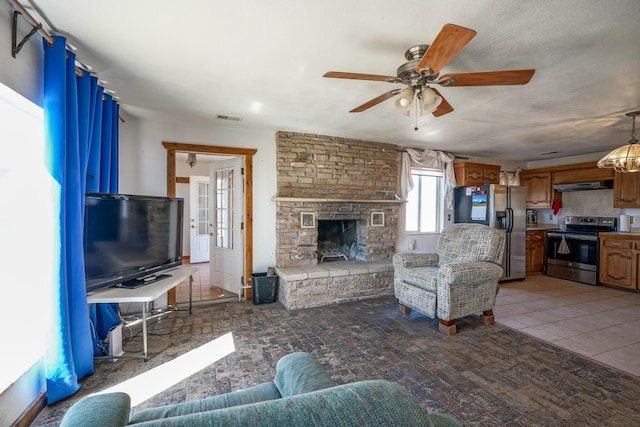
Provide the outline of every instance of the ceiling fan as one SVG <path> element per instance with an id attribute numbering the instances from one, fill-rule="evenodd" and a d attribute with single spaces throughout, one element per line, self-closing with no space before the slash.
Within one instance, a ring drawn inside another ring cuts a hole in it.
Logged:
<path id="1" fill-rule="evenodd" d="M 322 77 L 377 81 L 405 84 L 406 89 L 395 89 L 385 93 L 349 111 L 352 112 L 362 112 L 399 94 L 400 96 L 396 101 L 396 108 L 400 113 L 409 116 L 412 106 L 416 105 L 416 113 L 419 104 L 422 114 L 430 112 L 437 117 L 452 112 L 453 108 L 436 89 L 429 85 L 452 86 L 523 85 L 528 83 L 536 70 L 531 69 L 474 72 L 468 73 L 453 73 L 440 76 L 440 72 L 476 35 L 476 31 L 453 24 L 445 24 L 431 45 L 417 45 L 407 50 L 405 54 L 407 61 L 397 69 L 397 76 L 390 76 L 329 71 Z"/>

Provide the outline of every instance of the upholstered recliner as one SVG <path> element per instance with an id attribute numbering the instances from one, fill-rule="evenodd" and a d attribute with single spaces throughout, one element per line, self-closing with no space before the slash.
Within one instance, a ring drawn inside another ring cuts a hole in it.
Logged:
<path id="1" fill-rule="evenodd" d="M 444 229 L 440 236 L 436 253 L 411 253 L 395 254 L 393 258 L 395 296 L 398 300 L 400 312 L 408 314 L 412 308 L 431 318 L 438 318 L 440 331 L 449 334 L 456 334 L 455 319 L 483 312 L 479 320 L 484 324 L 494 323 L 493 309 L 498 288 L 498 282 L 503 273 L 501 265 L 504 251 L 505 239 L 505 232 L 484 225 L 461 223 L 450 225 Z"/>

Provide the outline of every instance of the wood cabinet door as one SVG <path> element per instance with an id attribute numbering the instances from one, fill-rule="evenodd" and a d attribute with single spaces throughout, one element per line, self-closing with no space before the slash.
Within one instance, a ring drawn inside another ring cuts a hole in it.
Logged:
<path id="1" fill-rule="evenodd" d="M 462 169 L 463 181 L 462 185 L 468 186 L 469 185 L 480 185 L 484 184 L 484 175 L 482 167 L 476 167 L 468 166 Z"/>
<path id="2" fill-rule="evenodd" d="M 526 262 L 526 274 L 542 273 L 544 271 L 545 251 L 545 231 L 526 231 L 526 254 L 525 258 Z"/>
<path id="3" fill-rule="evenodd" d="M 527 174 L 523 176 L 521 174 L 521 184 L 526 186 L 526 208 L 550 208 L 552 201 L 552 189 L 551 172 L 542 172 L 540 173 Z"/>
<path id="4" fill-rule="evenodd" d="M 640 207 L 639 188 L 640 181 L 638 177 L 639 173 L 616 173 L 614 180 L 614 208 L 629 208 Z"/>
<path id="5" fill-rule="evenodd" d="M 499 167 L 497 168 L 485 168 L 483 171 L 483 179 L 485 184 L 499 184 L 500 182 L 500 169 Z"/>
<path id="6" fill-rule="evenodd" d="M 625 242 L 617 240 L 604 240 L 601 242 L 600 255 L 600 269 L 599 278 L 601 283 L 632 289 L 635 289 L 635 272 L 634 263 L 636 260 L 635 252 L 629 249 L 630 242 Z"/>
<path id="7" fill-rule="evenodd" d="M 544 233 L 535 233 L 532 237 L 532 243 L 531 247 L 532 253 L 532 264 L 531 268 L 532 272 L 540 273 L 544 271 L 544 241 L 545 243 Z"/>

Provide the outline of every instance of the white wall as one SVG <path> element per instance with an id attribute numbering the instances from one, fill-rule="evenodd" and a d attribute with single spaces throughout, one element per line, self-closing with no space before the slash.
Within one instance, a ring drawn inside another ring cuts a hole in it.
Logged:
<path id="1" fill-rule="evenodd" d="M 275 131 L 250 131 L 239 129 L 157 122 L 147 119 L 128 118 L 125 105 L 123 112 L 126 122 L 120 124 L 120 192 L 125 193 L 153 195 L 166 195 L 166 150 L 162 145 L 162 141 L 240 148 L 257 149 L 253 162 L 253 252 L 254 256 L 253 271 L 266 271 L 267 267 L 275 265 L 274 253 L 276 244 L 275 231 L 276 207 L 271 198 L 276 195 L 277 187 Z"/>

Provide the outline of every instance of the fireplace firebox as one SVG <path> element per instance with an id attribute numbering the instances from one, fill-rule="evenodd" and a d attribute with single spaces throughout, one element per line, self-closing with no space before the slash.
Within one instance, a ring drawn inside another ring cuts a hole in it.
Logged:
<path id="1" fill-rule="evenodd" d="M 330 261 L 343 260 L 352 260 L 362 258 L 359 253 L 358 230 L 358 220 L 352 219 L 343 219 L 339 220 L 318 220 L 318 263 Z"/>

